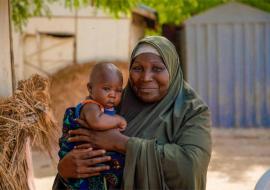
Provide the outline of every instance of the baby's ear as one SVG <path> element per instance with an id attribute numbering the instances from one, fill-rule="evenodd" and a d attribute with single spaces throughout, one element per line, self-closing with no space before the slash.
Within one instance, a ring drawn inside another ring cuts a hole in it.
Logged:
<path id="1" fill-rule="evenodd" d="M 92 93 L 92 86 L 90 82 L 88 82 L 87 84 L 87 88 L 90 96 Z"/>

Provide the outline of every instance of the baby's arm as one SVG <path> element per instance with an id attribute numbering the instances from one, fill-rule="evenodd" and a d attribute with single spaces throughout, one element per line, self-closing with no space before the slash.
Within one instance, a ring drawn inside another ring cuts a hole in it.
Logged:
<path id="1" fill-rule="evenodd" d="M 81 111 L 80 118 L 87 122 L 88 125 L 91 126 L 91 129 L 100 130 L 105 130 L 115 128 L 125 129 L 125 128 L 127 124 L 124 118 L 118 115 L 115 115 L 113 116 L 105 114 L 102 112 L 97 104 L 89 103 L 84 105 Z"/>

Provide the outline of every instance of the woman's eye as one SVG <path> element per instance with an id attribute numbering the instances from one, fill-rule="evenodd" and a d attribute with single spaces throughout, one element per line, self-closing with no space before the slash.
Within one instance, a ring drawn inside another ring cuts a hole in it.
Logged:
<path id="1" fill-rule="evenodd" d="M 155 72 L 160 72 L 164 70 L 164 68 L 160 67 L 154 67 L 151 69 Z"/>
<path id="2" fill-rule="evenodd" d="M 138 72 L 142 71 L 142 68 L 138 66 L 135 66 L 130 69 L 133 71 Z"/>

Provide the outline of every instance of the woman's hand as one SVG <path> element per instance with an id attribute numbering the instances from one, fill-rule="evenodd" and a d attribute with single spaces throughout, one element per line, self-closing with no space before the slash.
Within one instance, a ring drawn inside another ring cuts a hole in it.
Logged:
<path id="1" fill-rule="evenodd" d="M 98 131 L 90 130 L 86 123 L 83 120 L 77 119 L 77 122 L 82 126 L 88 129 L 84 129 L 82 128 L 75 130 L 70 130 L 68 134 L 73 135 L 75 136 L 69 138 L 69 142 L 86 142 L 91 144 L 95 147 L 101 148 L 110 151 L 115 151 L 123 153 L 127 152 L 126 151 L 126 145 L 129 138 L 129 137 L 126 136 L 120 133 L 118 129 L 113 129 L 102 131 Z"/>
<path id="2" fill-rule="evenodd" d="M 105 165 L 101 166 L 96 166 L 96 164 L 109 161 L 111 159 L 110 156 L 104 156 L 106 152 L 106 151 L 101 149 L 97 150 L 93 150 L 92 148 L 88 148 L 86 149 L 82 147 L 76 149 L 74 149 L 66 155 L 63 159 L 59 161 L 58 166 L 58 171 L 61 176 L 65 179 L 72 178 L 85 178 L 98 175 L 103 171 L 108 170 L 110 167 Z"/>

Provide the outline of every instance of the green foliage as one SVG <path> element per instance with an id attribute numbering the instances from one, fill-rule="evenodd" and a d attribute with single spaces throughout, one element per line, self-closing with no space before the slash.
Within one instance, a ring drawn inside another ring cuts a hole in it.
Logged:
<path id="1" fill-rule="evenodd" d="M 71 9 L 77 9 L 91 5 L 92 6 L 103 9 L 103 10 L 112 14 L 117 18 L 122 14 L 129 14 L 131 9 L 135 7 L 139 4 L 144 4 L 154 9 L 158 12 L 160 25 L 165 23 L 170 24 L 179 24 L 188 18 L 192 16 L 215 6 L 233 0 L 11 0 L 12 10 L 12 19 L 17 29 L 21 29 L 26 23 L 28 18 L 34 16 L 46 15 L 48 16 L 50 15 L 49 4 L 57 2 L 62 3 L 64 2 L 65 6 Z M 266 11 L 270 12 L 270 0 L 236 0 L 234 1 L 242 2 Z"/>
<path id="2" fill-rule="evenodd" d="M 77 9 L 91 5 L 92 6 L 103 9 L 105 11 L 110 13 L 118 18 L 122 14 L 129 14 L 130 10 L 137 5 L 138 0 L 11 0 L 12 14 L 12 19 L 16 28 L 17 29 L 21 30 L 26 23 L 29 18 L 33 16 L 50 16 L 49 4 L 56 3 L 64 4 L 66 8 L 73 9 Z"/>
<path id="3" fill-rule="evenodd" d="M 118 18 L 120 14 L 128 14 L 130 12 L 131 8 L 135 7 L 137 2 L 136 0 L 101 0 L 96 0 L 94 1 L 93 2 L 93 6 L 98 7 L 96 8 L 101 8 L 106 11 L 111 13 L 112 14 L 116 17 Z"/>
<path id="4" fill-rule="evenodd" d="M 17 29 L 21 30 L 22 28 L 26 23 L 29 17 L 36 16 L 45 15 L 49 16 L 50 14 L 49 6 L 48 5 L 56 1 L 57 0 L 11 0 L 11 9 L 12 13 L 11 16 L 13 21 L 16 28 Z"/>
<path id="5" fill-rule="evenodd" d="M 251 6 L 256 7 L 267 12 L 270 12 L 270 0 L 240 0 L 238 1 L 246 4 L 249 4 Z"/>
<path id="6" fill-rule="evenodd" d="M 78 0 L 73 0 L 73 1 L 73 2 L 77 1 L 76 6 L 74 3 L 73 5 L 75 8 L 79 8 L 81 7 L 90 5 L 94 7 L 99 8 L 105 11 L 106 12 L 108 12 L 113 15 L 117 18 L 122 14 L 129 14 L 130 10 L 137 5 L 137 0 L 81 0 L 81 2 Z M 68 7 L 72 8 L 72 5 L 73 4 L 67 3 L 67 2 L 71 2 L 72 0 L 67 0 L 66 1 L 67 8 Z"/>
<path id="7" fill-rule="evenodd" d="M 155 0 L 141 0 L 140 2 L 144 3 L 144 4 L 153 8 L 158 11 L 159 17 L 159 23 L 162 24 L 166 23 L 167 24 L 179 24 L 183 22 L 185 20 L 196 14 L 200 13 L 218 5 L 231 1 L 241 2 L 248 5 L 255 7 L 256 7 L 265 11 L 270 12 L 270 0 L 161 0 L 163 1 Z"/>

